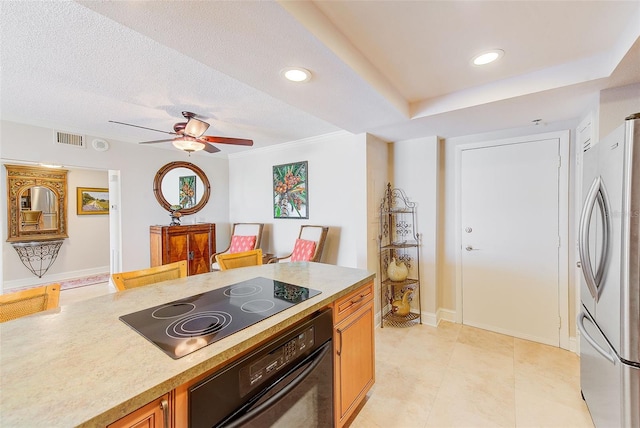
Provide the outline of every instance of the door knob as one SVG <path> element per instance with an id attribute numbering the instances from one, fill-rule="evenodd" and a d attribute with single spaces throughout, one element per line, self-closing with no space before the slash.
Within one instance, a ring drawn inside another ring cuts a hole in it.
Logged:
<path id="1" fill-rule="evenodd" d="M 466 251 L 472 251 L 475 249 L 471 246 L 467 246 L 465 247 Z"/>
<path id="2" fill-rule="evenodd" d="M 465 227 L 465 229 L 464 229 L 466 233 L 470 233 L 472 232 L 472 228 L 470 227 Z"/>

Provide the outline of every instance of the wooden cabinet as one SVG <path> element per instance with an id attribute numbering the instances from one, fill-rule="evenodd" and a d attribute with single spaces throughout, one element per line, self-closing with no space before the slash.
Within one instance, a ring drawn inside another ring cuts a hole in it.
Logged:
<path id="1" fill-rule="evenodd" d="M 375 380 L 375 357 L 373 281 L 355 291 L 343 297 L 335 302 L 333 311 L 334 323 L 334 380 L 335 414 L 336 426 L 340 427 L 344 425 L 364 398 L 366 394 L 373 385 Z"/>
<path id="2" fill-rule="evenodd" d="M 203 224 L 171 226 L 150 226 L 150 250 L 152 267 L 184 260 L 188 260 L 188 275 L 194 275 L 210 271 L 210 257 L 215 251 L 215 225 L 208 223 Z"/>
<path id="3" fill-rule="evenodd" d="M 169 394 L 166 394 L 153 401 L 113 423 L 107 426 L 107 428 L 166 428 L 170 426 L 169 407 Z"/>

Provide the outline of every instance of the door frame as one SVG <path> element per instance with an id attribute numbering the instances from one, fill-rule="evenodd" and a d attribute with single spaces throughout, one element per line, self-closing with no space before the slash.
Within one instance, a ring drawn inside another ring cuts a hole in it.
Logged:
<path id="1" fill-rule="evenodd" d="M 462 215 L 461 210 L 462 194 L 461 190 L 462 178 L 462 154 L 466 150 L 538 141 L 538 140 L 559 139 L 559 174 L 558 178 L 559 198 L 558 204 L 559 248 L 558 294 L 559 328 L 559 347 L 569 350 L 569 258 L 568 254 L 569 244 L 569 199 L 570 131 L 566 130 L 495 140 L 488 140 L 475 143 L 463 144 L 456 146 L 455 157 L 456 172 L 455 189 L 455 245 L 456 259 L 455 263 L 456 277 L 456 322 L 462 324 L 463 320 L 462 277 Z"/>

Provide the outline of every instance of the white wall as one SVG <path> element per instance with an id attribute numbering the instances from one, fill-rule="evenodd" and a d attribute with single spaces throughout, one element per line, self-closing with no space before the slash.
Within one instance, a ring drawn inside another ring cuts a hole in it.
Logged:
<path id="1" fill-rule="evenodd" d="M 166 149 L 110 140 L 110 150 L 100 153 L 91 148 L 81 149 L 53 144 L 53 129 L 37 127 L 2 120 L 0 130 L 0 161 L 5 164 L 15 161 L 41 162 L 62 164 L 72 170 L 84 168 L 104 171 L 111 170 L 120 171 L 121 189 L 122 249 L 122 267 L 124 271 L 149 267 L 149 225 L 170 223 L 169 214 L 158 204 L 153 193 L 153 180 L 158 169 L 170 162 L 178 160 L 191 162 L 201 168 L 209 179 L 211 186 L 211 196 L 207 205 L 196 215 L 183 217 L 183 224 L 197 221 L 227 224 L 229 211 L 228 198 L 228 159 L 204 153 L 188 155 L 175 149 Z M 20 263 L 12 247 L 3 242 L 3 282 L 8 264 Z M 73 261 L 58 259 L 53 267 L 64 266 L 71 270 L 82 269 Z M 218 247 L 228 243 L 228 235 L 223 232 L 217 239 Z M 2 216 L 2 231 L 3 241 L 7 239 L 7 225 L 6 216 Z M 75 212 L 74 198 L 69 198 L 68 212 Z M 71 230 L 83 226 L 69 224 L 69 233 L 74 236 L 78 230 Z M 0 210 L 6 213 L 6 198 L 1 198 Z M 68 240 L 62 246 L 66 248 L 76 244 Z M 69 192 L 75 192 L 75 184 L 69 183 Z M 6 195 L 6 180 L 3 179 L 2 192 Z M 86 136 L 89 143 L 93 139 L 101 136 Z M 91 233 L 85 233 L 86 239 L 91 239 Z M 41 282 L 49 280 L 45 274 Z"/>
<path id="2" fill-rule="evenodd" d="M 368 195 L 367 200 L 367 221 L 366 221 L 368 232 L 367 238 L 368 270 L 376 272 L 374 301 L 376 317 L 376 323 L 380 323 L 380 284 L 379 241 L 380 229 L 379 225 L 380 215 L 380 206 L 385 193 L 387 184 L 390 180 L 389 178 L 390 164 L 390 149 L 393 145 L 367 134 L 367 191 Z"/>
<path id="3" fill-rule="evenodd" d="M 344 131 L 327 135 L 230 155 L 229 164 L 229 188 L 234 190 L 229 194 L 229 222 L 256 222 L 265 223 L 262 245 L 263 252 L 269 252 L 281 256 L 290 253 L 301 226 L 305 224 L 322 225 L 330 227 L 322 258 L 322 262 L 350 267 L 367 268 L 366 242 L 367 238 L 366 225 L 367 212 L 366 135 L 354 135 Z M 273 191 L 272 166 L 277 165 L 308 160 L 308 205 L 309 219 L 273 219 Z"/>
<path id="4" fill-rule="evenodd" d="M 440 143 L 438 137 L 433 136 L 397 142 L 393 143 L 393 175 L 392 186 L 403 190 L 411 201 L 417 203 L 417 230 L 421 235 L 420 259 L 421 303 L 424 323 L 435 325 L 438 299 L 437 292 L 439 285 L 437 274 L 438 255 L 437 248 L 439 230 L 438 223 L 438 208 L 437 204 L 439 192 L 439 153 Z"/>

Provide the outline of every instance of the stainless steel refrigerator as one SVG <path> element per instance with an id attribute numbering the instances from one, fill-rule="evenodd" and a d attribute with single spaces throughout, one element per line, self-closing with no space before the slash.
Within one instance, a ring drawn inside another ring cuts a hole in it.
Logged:
<path id="1" fill-rule="evenodd" d="M 640 427 L 640 112 L 627 118 L 624 124 L 584 153 L 583 162 L 583 204 L 580 221 L 578 243 L 582 275 L 580 295 L 582 306 L 577 322 L 580 333 L 581 385 L 582 393 L 596 427 Z"/>

